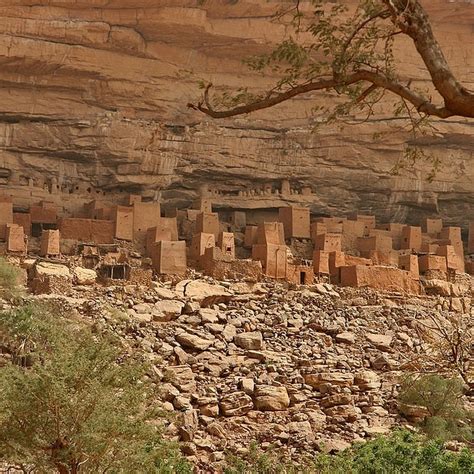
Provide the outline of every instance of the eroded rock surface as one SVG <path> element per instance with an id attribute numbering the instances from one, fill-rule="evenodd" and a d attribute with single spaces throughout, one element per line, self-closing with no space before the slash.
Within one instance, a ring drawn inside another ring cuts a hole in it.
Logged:
<path id="1" fill-rule="evenodd" d="M 266 50 L 285 35 L 285 27 L 269 20 L 281 3 L 258 0 L 203 2 L 180 0 L 94 2 L 64 2 L 55 0 L 3 0 L 0 9 L 0 99 L 2 106 L 0 117 L 0 178 L 6 191 L 29 203 L 32 197 L 54 199 L 72 213 L 93 197 L 115 203 L 126 189 L 152 196 L 161 190 L 164 203 L 188 205 L 202 186 L 211 185 L 216 193 L 214 201 L 221 208 L 260 209 L 294 203 L 309 205 L 315 213 L 339 214 L 355 210 L 376 214 L 380 219 L 416 222 L 424 212 L 439 213 L 447 224 L 465 222 L 474 205 L 472 183 L 474 178 L 472 121 L 455 118 L 437 125 L 437 139 L 425 139 L 426 151 L 440 161 L 440 168 L 432 183 L 426 180 L 432 163 L 419 163 L 414 170 L 393 177 L 390 172 L 410 136 L 396 128 L 403 122 L 388 119 L 392 108 L 389 102 L 382 103 L 373 121 L 357 126 L 328 126 L 311 133 L 314 123 L 307 121 L 316 102 L 310 95 L 248 117 L 214 121 L 185 107 L 198 96 L 197 78 L 203 77 L 217 85 L 249 85 L 260 90 L 273 82 L 247 71 L 240 60 Z M 450 65 L 467 88 L 472 89 L 473 58 L 472 27 L 474 12 L 473 2 L 424 1 Z M 412 87 L 427 88 L 429 79 L 412 45 L 403 41 L 397 50 L 403 75 L 417 78 Z M 294 189 L 310 186 L 314 194 L 238 196 L 238 192 L 269 185 L 277 189 L 283 178 L 289 178 Z M 373 136 L 381 132 L 388 132 L 381 139 Z M 333 99 L 323 96 L 323 105 Z"/>
<path id="2" fill-rule="evenodd" d="M 173 282 L 153 281 L 152 285 L 71 285 L 68 267 L 40 261 L 37 266 L 47 273 L 41 275 L 55 278 L 48 293 L 32 297 L 36 300 L 44 298 L 59 309 L 58 314 L 73 314 L 88 324 L 111 331 L 122 341 L 124 351 L 148 366 L 146 377 L 151 384 L 156 410 L 171 415 L 154 420 L 162 425 L 164 437 L 178 441 L 183 452 L 200 472 L 221 472 L 226 453 L 243 454 L 256 441 L 263 449 L 273 445 L 294 461 L 321 451 L 336 451 L 420 419 L 424 415 L 420 407 L 409 407 L 401 414 L 398 399 L 400 384 L 408 373 L 421 369 L 432 371 L 433 347 L 422 330 L 431 324 L 448 325 L 448 317 L 472 318 L 472 279 L 466 275 L 466 284 L 457 288 L 457 296 L 435 295 L 404 295 L 400 293 L 383 293 L 365 288 L 337 287 L 327 283 L 297 288 L 284 283 L 267 280 L 257 285 L 214 280 L 195 274 L 196 278 Z M 188 296 L 182 289 L 193 281 L 196 288 L 225 288 L 227 299 L 208 305 L 192 291 Z M 473 404 L 472 393 L 467 392 L 465 402 Z M 452 313 L 454 299 L 462 305 Z M 11 307 L 0 299 L 0 309 Z M 67 282 L 68 287 L 58 284 L 58 278 Z"/>

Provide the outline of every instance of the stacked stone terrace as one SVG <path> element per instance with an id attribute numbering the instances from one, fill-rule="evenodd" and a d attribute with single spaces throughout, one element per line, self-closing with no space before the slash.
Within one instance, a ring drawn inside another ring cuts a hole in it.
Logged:
<path id="1" fill-rule="evenodd" d="M 470 224 L 467 246 L 462 240 L 460 227 L 444 227 L 441 219 L 427 218 L 420 227 L 397 223 L 378 224 L 374 216 L 358 215 L 347 217 L 319 217 L 312 221 L 309 209 L 302 207 L 281 207 L 274 222 L 263 221 L 247 224 L 248 214 L 243 211 L 234 211 L 223 220 L 213 209 L 211 198 L 199 198 L 190 209 L 175 209 L 162 216 L 160 203 L 156 201 L 144 202 L 139 195 L 129 195 L 121 205 L 108 207 L 95 200 L 87 204 L 76 217 L 60 216 L 55 204 L 45 201 L 30 204 L 28 211 L 17 212 L 10 196 L 0 196 L 0 237 L 2 253 L 25 257 L 35 255 L 50 261 L 73 261 L 76 265 L 96 271 L 102 279 L 151 281 L 153 274 L 166 277 L 184 276 L 191 267 L 217 279 L 245 279 L 254 281 L 264 277 L 284 280 L 297 285 L 310 285 L 317 281 L 327 281 L 344 286 L 363 287 L 417 294 L 423 291 L 420 278 L 454 281 L 465 272 L 474 274 L 474 223 Z"/>

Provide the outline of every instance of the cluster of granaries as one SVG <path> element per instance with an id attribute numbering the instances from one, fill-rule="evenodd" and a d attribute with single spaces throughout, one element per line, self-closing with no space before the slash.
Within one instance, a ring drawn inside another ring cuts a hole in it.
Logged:
<path id="1" fill-rule="evenodd" d="M 279 209 L 279 223 L 266 223 L 257 227 L 247 226 L 245 236 L 247 246 L 252 245 L 252 257 L 263 261 L 266 274 L 276 278 L 286 278 L 297 283 L 311 282 L 315 275 L 329 277 L 333 283 L 357 287 L 367 286 L 385 290 L 402 290 L 416 294 L 420 288 L 420 274 L 428 275 L 433 278 L 454 279 L 456 274 L 466 272 L 474 274 L 474 261 L 465 261 L 463 244 L 460 227 L 444 227 L 441 219 L 425 219 L 423 227 L 394 223 L 377 225 L 375 216 L 363 215 L 355 215 L 351 218 L 329 217 L 322 217 L 311 223 L 308 209 L 289 207 Z M 303 265 L 292 265 L 283 258 L 288 240 L 310 238 L 314 246 L 312 257 L 312 268 L 308 269 Z M 470 223 L 469 234 L 468 253 L 474 253 L 474 223 Z M 265 229 L 265 241 L 261 238 Z"/>
<path id="2" fill-rule="evenodd" d="M 199 199 L 194 209 L 176 210 L 174 216 L 162 217 L 159 202 L 143 202 L 140 196 L 129 195 L 127 205 L 106 207 L 95 200 L 85 206 L 81 217 L 59 217 L 56 206 L 47 202 L 31 205 L 28 212 L 14 212 L 11 197 L 0 195 L 0 240 L 5 241 L 6 252 L 23 254 L 28 251 L 28 239 L 32 236 L 40 239 L 39 254 L 45 258 L 74 252 L 78 242 L 90 245 L 111 244 L 127 241 L 149 258 L 153 269 L 157 274 L 171 275 L 184 274 L 189 265 L 213 276 L 216 269 L 239 267 L 245 274 L 245 267 L 254 276 L 257 262 L 262 273 L 270 278 L 284 279 L 297 284 L 311 284 L 317 278 L 329 279 L 344 286 L 362 286 L 418 292 L 420 273 L 435 272 L 440 277 L 465 272 L 474 273 L 474 261 L 465 261 L 461 227 L 444 227 L 441 219 L 426 219 L 422 227 L 393 223 L 376 225 L 375 216 L 357 215 L 350 218 L 321 217 L 312 222 L 309 209 L 298 207 L 280 207 L 277 222 L 262 222 L 257 225 L 246 225 L 246 213 L 234 211 L 230 223 L 220 222 L 218 213 L 213 212 L 210 199 Z M 298 242 L 312 245 L 312 261 L 296 255 L 292 250 Z M 236 259 L 236 239 L 251 256 L 251 260 Z M 470 224 L 467 253 L 474 253 L 474 223 Z M 183 222 L 188 223 L 187 240 L 178 240 L 183 233 Z"/>

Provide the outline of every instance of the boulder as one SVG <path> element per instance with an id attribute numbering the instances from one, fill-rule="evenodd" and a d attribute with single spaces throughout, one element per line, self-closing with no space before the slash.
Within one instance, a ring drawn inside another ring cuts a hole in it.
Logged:
<path id="1" fill-rule="evenodd" d="M 209 348 L 213 344 L 212 340 L 205 339 L 196 335 L 191 334 L 186 332 L 182 332 L 176 335 L 176 340 L 183 346 L 193 350 L 199 351 L 203 351 Z"/>
<path id="2" fill-rule="evenodd" d="M 50 276 L 68 279 L 70 279 L 71 275 L 68 267 L 65 265 L 42 261 L 43 262 L 38 262 L 35 266 L 35 271 L 36 275 L 40 277 L 44 276 L 48 277 Z"/>
<path id="3" fill-rule="evenodd" d="M 353 383 L 354 379 L 353 375 L 349 373 L 337 372 L 323 372 L 325 373 L 312 374 L 314 373 L 305 374 L 304 377 L 305 383 L 309 385 L 314 388 L 318 388 L 325 384 L 341 386 L 350 387 Z"/>
<path id="4" fill-rule="evenodd" d="M 228 394 L 221 398 L 219 405 L 222 415 L 227 417 L 234 416 L 242 416 L 249 412 L 249 411 L 253 409 L 253 403 L 252 398 L 243 392 L 238 391 Z"/>
<path id="5" fill-rule="evenodd" d="M 376 334 L 367 334 L 366 336 L 367 340 L 375 346 L 380 349 L 389 349 L 392 341 L 392 336 L 388 335 Z"/>
<path id="6" fill-rule="evenodd" d="M 207 323 L 206 325 L 205 323 L 205 328 L 213 334 L 219 334 L 223 333 L 224 329 L 224 325 L 219 324 Z"/>
<path id="7" fill-rule="evenodd" d="M 324 284 L 320 283 L 316 284 L 311 288 L 314 290 L 314 291 L 320 294 L 326 295 L 328 292 Z"/>
<path id="8" fill-rule="evenodd" d="M 261 411 L 279 411 L 287 409 L 289 407 L 290 401 L 286 387 L 279 387 L 267 385 L 257 385 L 254 392 L 254 399 L 256 408 Z"/>
<path id="9" fill-rule="evenodd" d="M 246 394 L 251 395 L 253 394 L 255 388 L 255 384 L 253 379 L 251 378 L 244 378 L 240 380 L 239 384 L 239 388 L 245 392 Z"/>
<path id="10" fill-rule="evenodd" d="M 145 303 L 140 303 L 133 306 L 133 311 L 137 313 L 138 314 L 146 314 L 151 312 L 151 307 L 149 304 Z"/>
<path id="11" fill-rule="evenodd" d="M 222 335 L 227 342 L 231 342 L 237 334 L 235 326 L 231 324 L 227 324 L 224 328 Z"/>
<path id="12" fill-rule="evenodd" d="M 34 268 L 33 278 L 29 281 L 30 288 L 33 294 L 47 294 L 66 295 L 71 288 L 72 281 L 71 274 L 68 267 L 64 265 L 47 262 L 38 262 Z"/>
<path id="13" fill-rule="evenodd" d="M 175 289 L 176 293 L 196 301 L 201 301 L 209 297 L 222 296 L 231 296 L 231 293 L 224 287 L 220 285 L 214 285 L 207 282 L 203 280 L 183 280 L 177 284 Z"/>
<path id="14" fill-rule="evenodd" d="M 191 393 L 195 392 L 197 388 L 194 375 L 190 367 L 186 365 L 180 366 L 171 366 L 167 367 L 164 373 L 165 380 L 182 392 Z"/>
<path id="15" fill-rule="evenodd" d="M 173 291 L 167 288 L 162 287 L 158 286 L 155 286 L 155 292 L 160 299 L 175 299 L 178 295 Z"/>
<path id="16" fill-rule="evenodd" d="M 177 318 L 181 314 L 184 307 L 184 302 L 177 300 L 163 300 L 155 303 L 153 310 L 153 318 L 155 321 L 164 322 L 173 320 Z"/>
<path id="17" fill-rule="evenodd" d="M 349 422 L 356 421 L 359 417 L 358 413 L 353 405 L 337 405 L 324 409 L 324 412 L 328 417 L 341 418 Z"/>
<path id="18" fill-rule="evenodd" d="M 389 434 L 391 430 L 390 426 L 384 425 L 377 425 L 375 426 L 371 426 L 364 428 L 364 430 L 367 435 L 367 436 L 372 437 Z"/>
<path id="19" fill-rule="evenodd" d="M 463 313 L 464 311 L 464 307 L 461 298 L 456 297 L 452 297 L 450 300 L 450 310 L 454 312 Z"/>
<path id="20" fill-rule="evenodd" d="M 326 453 L 335 453 L 346 450 L 347 449 L 351 446 L 348 442 L 342 439 L 331 438 L 331 439 L 324 440 L 321 444 L 321 450 Z"/>
<path id="21" fill-rule="evenodd" d="M 195 402 L 199 409 L 200 415 L 209 417 L 214 418 L 219 415 L 219 408 L 217 400 L 215 397 L 198 397 Z"/>
<path id="22" fill-rule="evenodd" d="M 173 385 L 170 383 L 166 382 L 160 384 L 160 391 L 159 389 L 161 399 L 166 401 L 169 402 L 173 401 L 174 398 L 180 395 L 180 393 L 178 389 Z"/>
<path id="23" fill-rule="evenodd" d="M 294 436 L 296 436 L 301 439 L 301 438 L 308 442 L 314 441 L 314 436 L 313 431 L 311 425 L 309 421 L 301 421 L 299 422 L 292 422 L 288 423 L 287 428 L 289 432 Z"/>
<path id="24" fill-rule="evenodd" d="M 341 405 L 347 405 L 352 404 L 352 395 L 345 393 L 338 393 L 333 395 L 328 396 L 322 399 L 320 405 L 324 408 L 328 408 Z"/>
<path id="25" fill-rule="evenodd" d="M 127 313 L 127 314 L 140 323 L 146 324 L 146 323 L 151 323 L 153 318 L 151 313 L 139 312 L 138 312 L 133 309 L 129 309 Z"/>
<path id="26" fill-rule="evenodd" d="M 326 425 L 326 416 L 322 411 L 316 410 L 306 410 L 306 414 L 308 417 L 313 430 L 317 431 L 318 430 L 323 430 Z"/>
<path id="27" fill-rule="evenodd" d="M 355 334 L 350 332 L 344 332 L 337 334 L 335 337 L 336 341 L 339 342 L 343 343 L 352 344 L 355 342 Z"/>
<path id="28" fill-rule="evenodd" d="M 246 332 L 235 335 L 234 342 L 238 347 L 249 350 L 258 350 L 262 349 L 263 343 L 263 337 L 261 332 L 256 331 L 254 332 Z"/>
<path id="29" fill-rule="evenodd" d="M 451 294 L 452 287 L 451 283 L 445 280 L 434 279 L 423 280 L 423 284 L 427 293 L 431 295 L 450 296 Z"/>
<path id="30" fill-rule="evenodd" d="M 456 282 L 451 284 L 451 294 L 453 297 L 457 297 L 465 295 L 470 295 L 472 290 L 472 287 L 471 280 L 467 281 L 461 282 Z"/>
<path id="31" fill-rule="evenodd" d="M 400 404 L 400 410 L 407 419 L 414 422 L 418 422 L 429 416 L 430 414 L 427 408 L 421 406 L 404 404 Z"/>
<path id="32" fill-rule="evenodd" d="M 222 424 L 216 421 L 209 424 L 206 429 L 208 433 L 221 439 L 225 439 L 227 438 L 227 434 L 225 430 L 222 425 Z"/>
<path id="33" fill-rule="evenodd" d="M 368 370 L 364 370 L 356 373 L 354 379 L 354 383 L 362 390 L 371 390 L 380 388 L 381 383 L 379 376 L 375 372 Z"/>
<path id="34" fill-rule="evenodd" d="M 81 267 L 76 267 L 74 270 L 74 279 L 77 284 L 82 285 L 94 285 L 97 279 L 97 274 L 95 270 Z"/>
<path id="35" fill-rule="evenodd" d="M 179 428 L 179 432 L 181 441 L 191 441 L 194 437 L 194 435 L 198 428 L 198 415 L 196 410 L 192 409 L 188 409 L 180 414 L 179 419 L 180 424 Z"/>
<path id="36" fill-rule="evenodd" d="M 199 315 L 201 316 L 201 320 L 203 324 L 210 323 L 217 323 L 219 320 L 219 316 L 218 318 L 219 313 L 218 311 L 210 308 L 200 308 L 199 311 Z"/>

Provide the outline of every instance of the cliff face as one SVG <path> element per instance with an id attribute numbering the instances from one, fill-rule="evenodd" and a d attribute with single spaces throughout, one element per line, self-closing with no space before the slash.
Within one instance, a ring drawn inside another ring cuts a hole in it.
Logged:
<path id="1" fill-rule="evenodd" d="M 114 202 L 123 192 L 138 191 L 149 196 L 161 193 L 161 199 L 172 204 L 186 204 L 206 185 L 216 192 L 215 202 L 223 208 L 252 208 L 302 202 L 317 213 L 340 214 L 354 210 L 376 213 L 380 218 L 416 222 L 423 214 L 438 214 L 448 222 L 462 224 L 474 218 L 474 122 L 457 118 L 437 124 L 437 138 L 426 141 L 425 146 L 431 157 L 439 161 L 439 169 L 431 183 L 427 178 L 433 163 L 417 163 L 415 167 L 396 176 L 390 173 L 409 137 L 395 127 L 403 124 L 390 118 L 390 102 L 382 106 L 376 119 L 358 126 L 327 126 L 313 132 L 307 123 L 316 97 L 307 96 L 248 117 L 214 121 L 185 107 L 199 95 L 195 77 L 202 77 L 216 84 L 268 86 L 269 80 L 249 73 L 240 60 L 246 56 L 262 52 L 284 35 L 284 27 L 269 20 L 282 1 L 252 0 L 43 0 L 2 0 L 0 10 L 0 186 L 24 201 L 51 193 L 66 206 L 96 197 Z M 454 71 L 469 89 L 474 89 L 473 3 L 430 0 L 427 4 L 435 32 Z M 398 48 L 403 73 L 417 76 L 420 87 L 427 86 L 427 75 L 411 44 L 404 42 Z M 295 194 L 283 199 L 276 194 L 260 196 L 260 187 L 279 188 L 282 179 L 289 179 L 293 188 L 312 187 L 312 195 Z M 241 195 L 254 188 L 258 197 Z M 385 132 L 379 139 L 373 136 Z"/>

